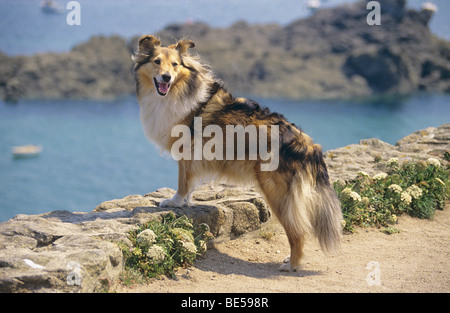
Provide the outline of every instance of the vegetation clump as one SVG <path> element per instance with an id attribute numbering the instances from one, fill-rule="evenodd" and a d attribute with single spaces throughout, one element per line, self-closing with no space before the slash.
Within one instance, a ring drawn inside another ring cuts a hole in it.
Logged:
<path id="1" fill-rule="evenodd" d="M 121 243 L 121 247 L 125 262 L 125 275 L 123 275 L 123 280 L 130 280 L 134 281 L 144 279 L 158 277 L 164 274 L 175 279 L 175 271 L 180 267 L 186 267 L 192 265 L 196 257 L 207 251 L 207 241 L 213 237 L 211 233 L 208 225 L 204 223 L 194 226 L 191 220 L 184 216 L 177 216 L 172 212 L 161 215 L 161 220 L 150 220 L 129 233 L 128 238 L 131 242 L 131 246 Z M 141 279 L 129 278 L 140 276 Z"/>
<path id="2" fill-rule="evenodd" d="M 426 161 L 408 162 L 400 165 L 398 159 L 393 158 L 385 162 L 387 170 L 370 177 L 366 172 L 359 172 L 355 180 L 344 184 L 338 182 L 334 183 L 334 188 L 341 202 L 345 224 L 344 231 L 355 232 L 355 226 L 369 226 L 386 227 L 384 233 L 396 233 L 395 229 L 391 225 L 397 223 L 397 215 L 406 214 L 415 217 L 429 219 L 433 217 L 436 209 L 443 209 L 448 198 L 450 187 L 448 166 L 444 165 L 436 158 L 430 158 Z"/>

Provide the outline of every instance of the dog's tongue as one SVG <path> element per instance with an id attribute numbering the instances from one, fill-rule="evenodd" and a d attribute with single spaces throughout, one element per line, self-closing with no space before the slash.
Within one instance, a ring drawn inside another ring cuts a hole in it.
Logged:
<path id="1" fill-rule="evenodd" d="M 160 92 L 165 93 L 167 93 L 169 88 L 169 84 L 167 83 L 159 83 L 159 88 Z"/>

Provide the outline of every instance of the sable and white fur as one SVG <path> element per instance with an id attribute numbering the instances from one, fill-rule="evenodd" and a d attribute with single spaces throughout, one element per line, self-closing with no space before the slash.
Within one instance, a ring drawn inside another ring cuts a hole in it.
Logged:
<path id="1" fill-rule="evenodd" d="M 153 36 L 145 35 L 140 38 L 137 49 L 132 58 L 135 63 L 136 91 L 140 109 L 140 117 L 146 136 L 160 148 L 168 152 L 177 138 L 171 137 L 172 128 L 176 125 L 185 125 L 193 129 L 194 117 L 202 117 L 202 128 L 211 125 L 218 125 L 225 130 L 225 125 L 244 125 L 267 126 L 270 133 L 270 126 L 279 125 L 279 167 L 273 171 L 260 171 L 262 159 L 230 160 L 193 160 L 178 160 L 178 190 L 173 198 L 161 202 L 160 206 L 169 207 L 177 207 L 190 204 L 190 195 L 196 184 L 207 178 L 225 179 L 237 184 L 252 184 L 258 187 L 273 212 L 285 229 L 291 249 L 290 262 L 282 265 L 280 270 L 297 270 L 300 266 L 305 238 L 309 234 L 316 235 L 323 251 L 335 251 L 339 246 L 342 230 L 341 222 L 342 216 L 340 204 L 330 184 L 326 167 L 320 146 L 313 143 L 312 139 L 281 115 L 260 107 L 256 102 L 242 98 L 234 98 L 214 76 L 212 70 L 197 57 L 188 53 L 188 49 L 195 46 L 192 41 L 182 40 L 167 47 L 161 46 L 161 42 Z"/>

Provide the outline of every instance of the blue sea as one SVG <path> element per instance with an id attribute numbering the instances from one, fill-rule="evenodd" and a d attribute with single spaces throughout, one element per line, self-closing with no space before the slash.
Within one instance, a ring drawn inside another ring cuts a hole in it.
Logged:
<path id="1" fill-rule="evenodd" d="M 7 104 L 0 101 L 0 223 L 18 214 L 37 214 L 53 210 L 90 211 L 103 201 L 135 194 L 144 194 L 162 187 L 176 188 L 177 170 L 175 161 L 162 156 L 145 138 L 139 119 L 139 110 L 135 97 L 129 96 L 112 101 L 87 101 L 64 100 L 56 101 L 22 100 L 17 104 Z M 144 33 L 154 33 L 172 23 L 201 21 L 217 27 L 226 27 L 241 19 L 251 23 L 275 23 L 286 25 L 294 20 L 312 14 L 305 5 L 306 1 L 294 0 L 275 1 L 225 0 L 118 1 L 104 0 L 79 1 L 81 8 L 81 26 L 67 26 L 66 13 L 51 15 L 42 13 L 39 8 L 40 0 L 0 0 L 0 50 L 10 55 L 65 51 L 94 35 L 107 35 L 118 34 L 127 38 Z M 413 131 L 450 122 L 450 94 L 417 94 L 411 96 L 369 101 L 299 101 L 276 99 L 255 99 L 261 104 L 283 114 L 310 135 L 327 150 L 355 143 L 364 138 L 378 138 L 392 144 Z M 434 1 L 439 9 L 429 26 L 436 35 L 450 40 L 449 22 L 450 0 Z M 40 156 L 26 159 L 14 159 L 11 152 L 12 146 L 38 143 L 44 148 Z M 353 1 L 335 0 L 322 0 L 325 7 Z M 418 8 L 423 1 L 410 1 L 408 6 Z M 63 8 L 68 1 L 58 1 Z"/>

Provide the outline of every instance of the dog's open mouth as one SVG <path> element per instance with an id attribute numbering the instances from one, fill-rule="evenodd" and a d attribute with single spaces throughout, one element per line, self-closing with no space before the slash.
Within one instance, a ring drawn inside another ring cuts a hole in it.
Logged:
<path id="1" fill-rule="evenodd" d="M 154 83 L 157 91 L 159 95 L 163 96 L 167 95 L 167 94 L 169 90 L 171 85 L 170 83 L 160 82 L 157 81 L 155 77 L 154 79 Z"/>

